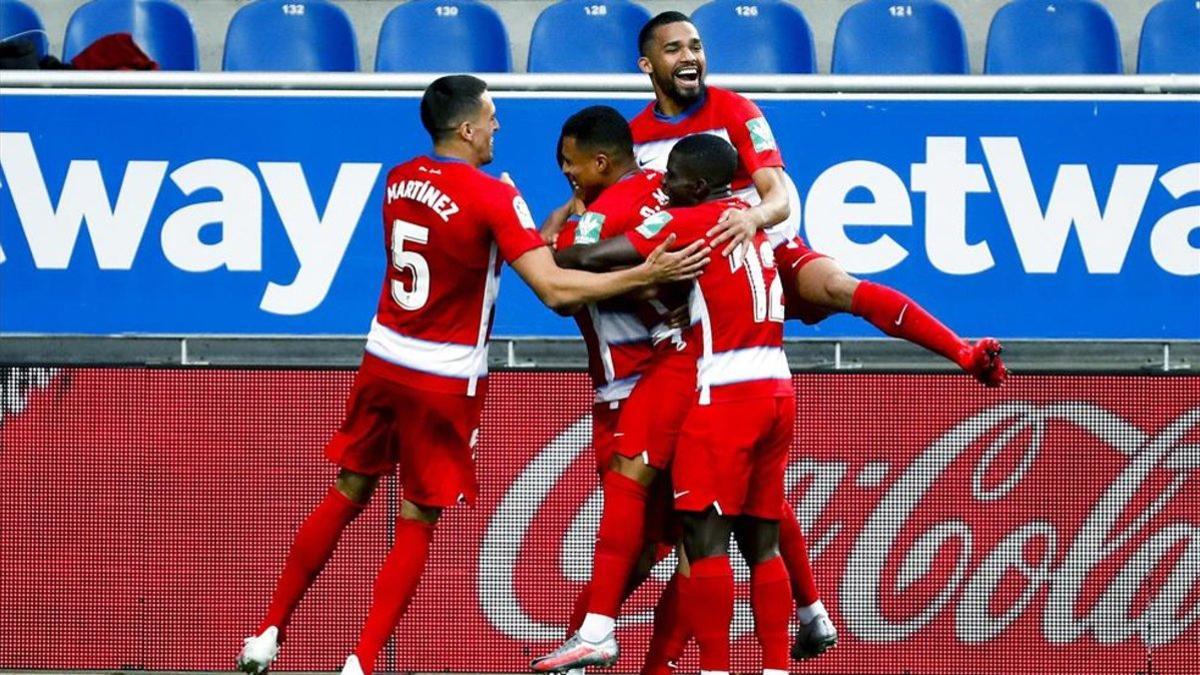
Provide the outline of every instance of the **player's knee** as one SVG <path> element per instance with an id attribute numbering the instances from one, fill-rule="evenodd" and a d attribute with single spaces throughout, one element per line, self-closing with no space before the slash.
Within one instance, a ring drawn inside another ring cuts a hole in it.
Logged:
<path id="1" fill-rule="evenodd" d="M 711 508 L 703 513 L 690 513 L 683 517 L 684 533 L 683 543 L 689 559 L 693 562 L 710 557 L 727 555 L 731 525 L 728 520 L 717 515 Z"/>
<path id="2" fill-rule="evenodd" d="M 825 277 L 823 291 L 828 300 L 829 306 L 840 311 L 850 311 L 853 297 L 860 281 L 838 268 L 836 268 Z"/>
<path id="3" fill-rule="evenodd" d="M 636 481 L 644 486 L 650 486 L 657 474 L 657 469 L 646 463 L 643 454 L 632 458 L 619 455 L 614 455 L 610 465 L 611 469 L 624 476 Z"/>
<path id="4" fill-rule="evenodd" d="M 404 519 L 417 521 L 427 524 L 432 524 L 436 523 L 442 511 L 441 507 L 421 505 L 407 500 L 402 500 L 400 512 L 400 517 Z"/>
<path id="5" fill-rule="evenodd" d="M 335 482 L 336 489 L 349 500 L 355 503 L 364 505 L 368 503 L 378 483 L 378 477 L 361 474 L 343 468 L 339 473 Z"/>

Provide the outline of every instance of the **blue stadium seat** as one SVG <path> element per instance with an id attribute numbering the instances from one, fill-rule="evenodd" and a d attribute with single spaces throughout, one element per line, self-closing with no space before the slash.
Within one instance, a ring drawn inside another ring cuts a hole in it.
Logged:
<path id="1" fill-rule="evenodd" d="M 1166 74 L 1171 73 L 1200 74 L 1200 4 L 1195 0 L 1164 0 L 1152 8 L 1145 19 L 1141 34 L 1138 58 L 1138 72 L 1144 74 Z"/>
<path id="2" fill-rule="evenodd" d="M 597 73 L 638 72 L 637 63 L 638 56 L 637 35 L 641 28 L 650 18 L 649 12 L 640 6 L 624 0 L 561 0 L 556 4 L 547 7 L 537 18 L 531 37 L 528 64 L 528 72 L 564 72 Z"/>
<path id="3" fill-rule="evenodd" d="M 991 74 L 1119 74 L 1123 71 L 1120 45 L 1116 27 L 1110 14 L 1104 6 L 1091 0 L 1016 0 L 1001 8 L 993 18 L 988 34 L 984 72 Z"/>
<path id="4" fill-rule="evenodd" d="M 196 70 L 198 66 L 196 39 L 191 20 L 183 9 L 169 0 L 92 0 L 76 9 L 68 22 L 64 42 L 64 60 L 68 61 L 97 39 L 109 34 L 124 32 L 131 33 L 135 43 L 165 70 Z"/>
<path id="5" fill-rule="evenodd" d="M 46 55 L 49 50 L 47 34 L 40 19 L 34 10 L 19 0 L 0 0 L 0 41 L 18 37 L 32 40 L 35 44 L 39 58 Z"/>
<path id="6" fill-rule="evenodd" d="M 380 31 L 375 70 L 383 72 L 507 72 L 511 70 L 511 58 L 507 31 L 498 13 L 491 7 L 475 0 L 413 0 L 395 7 L 387 16 Z"/>
<path id="7" fill-rule="evenodd" d="M 263 71 L 352 72 L 358 70 L 358 51 L 354 28 L 344 9 L 323 0 L 258 0 L 239 9 L 230 22 L 226 35 L 223 63 L 224 71 Z"/>
<path id="8" fill-rule="evenodd" d="M 702 38 L 710 72 L 719 73 L 812 73 L 816 70 L 812 33 L 806 20 L 798 8 L 781 0 L 715 0 L 696 9 L 691 18 Z"/>
<path id="9" fill-rule="evenodd" d="M 906 0 L 900 3 L 889 0 L 867 0 L 849 8 L 840 19 L 835 33 L 831 72 L 841 74 L 968 74 L 970 70 L 964 29 L 953 10 L 937 0 Z"/>

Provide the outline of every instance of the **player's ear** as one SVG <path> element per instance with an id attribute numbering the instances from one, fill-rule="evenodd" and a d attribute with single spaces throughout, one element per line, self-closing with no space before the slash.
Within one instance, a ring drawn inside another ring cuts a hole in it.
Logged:
<path id="1" fill-rule="evenodd" d="M 645 74 L 649 75 L 653 72 L 653 68 L 651 63 L 648 57 L 642 56 L 638 59 L 637 63 L 639 70 Z"/>
<path id="2" fill-rule="evenodd" d="M 611 166 L 611 162 L 608 156 L 603 153 L 598 153 L 595 157 L 596 168 L 599 173 L 606 173 Z"/>

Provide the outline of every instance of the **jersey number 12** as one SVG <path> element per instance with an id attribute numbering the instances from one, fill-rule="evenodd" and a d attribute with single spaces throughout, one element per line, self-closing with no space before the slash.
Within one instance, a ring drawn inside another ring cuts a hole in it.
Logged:
<path id="1" fill-rule="evenodd" d="M 766 282 L 764 269 L 775 269 L 773 252 L 768 242 L 762 242 L 761 249 L 750 243 L 742 243 L 729 256 L 731 271 L 735 272 L 741 268 L 745 269 L 754 303 L 754 320 L 758 323 L 769 321 L 783 323 L 785 315 L 782 294 L 782 287 L 778 274 L 773 275 L 769 287 Z"/>

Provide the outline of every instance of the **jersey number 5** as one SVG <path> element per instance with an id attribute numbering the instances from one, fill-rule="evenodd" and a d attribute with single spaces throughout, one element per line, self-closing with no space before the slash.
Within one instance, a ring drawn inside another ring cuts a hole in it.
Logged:
<path id="1" fill-rule="evenodd" d="M 774 269 L 774 256 L 769 243 L 763 242 L 760 249 L 751 244 L 743 243 L 728 256 L 732 272 L 744 267 L 754 303 L 754 318 L 757 323 L 768 321 L 783 323 L 785 314 L 782 295 L 782 287 L 778 274 L 772 275 L 769 287 L 766 282 L 764 269 Z"/>
<path id="2" fill-rule="evenodd" d="M 391 255 L 393 267 L 401 271 L 408 270 L 411 276 L 411 288 L 406 288 L 402 281 L 394 279 L 391 283 L 391 293 L 393 298 L 401 308 L 412 311 L 420 309 L 427 303 L 429 296 L 429 265 L 425 258 L 416 252 L 403 250 L 406 241 L 418 243 L 423 245 L 428 244 L 429 228 L 402 220 L 395 219 L 392 228 Z"/>

